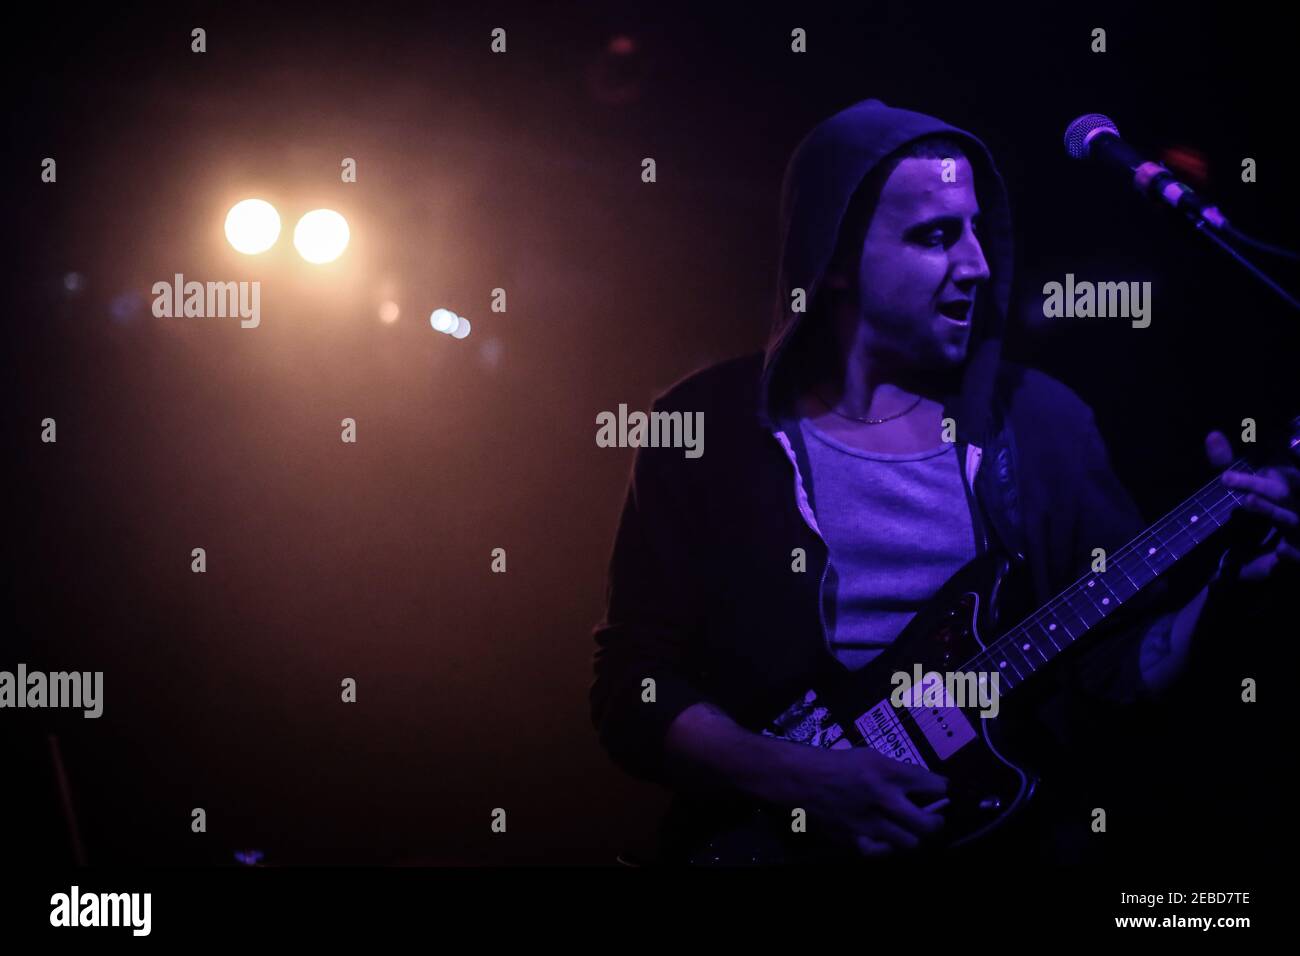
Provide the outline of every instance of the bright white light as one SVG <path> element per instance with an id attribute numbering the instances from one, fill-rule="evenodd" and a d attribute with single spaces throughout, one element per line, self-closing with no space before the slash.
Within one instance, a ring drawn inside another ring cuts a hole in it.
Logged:
<path id="1" fill-rule="evenodd" d="M 382 303 L 379 308 L 379 317 L 385 324 L 390 324 L 396 321 L 400 314 L 400 308 L 396 302 L 389 300 Z"/>
<path id="2" fill-rule="evenodd" d="M 434 309 L 430 316 L 430 324 L 435 331 L 446 333 L 450 333 L 457 327 L 458 317 L 452 312 L 444 308 Z"/>
<path id="3" fill-rule="evenodd" d="M 306 213 L 298 222 L 294 231 L 294 246 L 305 260 L 314 264 L 325 264 L 338 258 L 348 245 L 350 235 L 347 223 L 343 216 L 334 210 L 318 209 Z"/>
<path id="4" fill-rule="evenodd" d="M 279 236 L 281 224 L 279 215 L 270 203 L 260 199 L 247 199 L 236 204 L 228 211 L 224 227 L 226 237 L 232 247 L 241 253 L 251 255 L 263 252 L 271 248 Z"/>
<path id="5" fill-rule="evenodd" d="M 462 317 L 458 317 L 458 326 L 450 333 L 454 338 L 463 339 L 470 335 L 471 327 L 469 320 Z"/>

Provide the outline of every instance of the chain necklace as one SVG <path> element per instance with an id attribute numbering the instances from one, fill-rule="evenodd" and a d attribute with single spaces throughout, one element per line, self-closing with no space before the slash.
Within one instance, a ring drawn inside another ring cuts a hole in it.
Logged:
<path id="1" fill-rule="evenodd" d="M 915 401 L 905 409 L 889 416 L 873 419 L 848 415 L 839 411 L 834 407 L 822 396 L 820 392 L 814 389 L 813 393 L 824 406 L 832 413 L 842 418 L 866 424 L 879 424 L 903 417 L 917 407 L 922 400 L 922 396 L 918 395 Z"/>

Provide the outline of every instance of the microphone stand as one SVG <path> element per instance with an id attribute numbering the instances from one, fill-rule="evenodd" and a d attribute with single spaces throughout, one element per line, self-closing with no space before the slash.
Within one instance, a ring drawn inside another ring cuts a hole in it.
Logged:
<path id="1" fill-rule="evenodd" d="M 1243 266 L 1254 276 L 1283 298 L 1293 309 L 1300 310 L 1300 302 L 1257 266 L 1219 236 L 1217 230 L 1208 223 L 1205 218 L 1198 215 L 1189 215 L 1196 229 Z M 1238 234 L 1237 230 L 1228 225 L 1229 234 Z"/>

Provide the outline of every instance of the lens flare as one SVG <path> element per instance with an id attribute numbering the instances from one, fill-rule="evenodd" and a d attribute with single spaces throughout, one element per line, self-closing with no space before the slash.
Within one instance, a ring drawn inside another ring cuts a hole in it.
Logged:
<path id="1" fill-rule="evenodd" d="M 248 255 L 258 254 L 271 248 L 278 238 L 282 226 L 279 215 L 270 203 L 260 199 L 246 199 L 236 204 L 228 211 L 224 227 L 226 237 L 231 246 L 239 252 Z"/>
<path id="2" fill-rule="evenodd" d="M 331 209 L 318 209 L 306 213 L 298 222 L 294 231 L 294 246 L 305 260 L 314 264 L 326 264 L 338 258 L 347 247 L 350 235 L 347 223 L 342 215 Z"/>

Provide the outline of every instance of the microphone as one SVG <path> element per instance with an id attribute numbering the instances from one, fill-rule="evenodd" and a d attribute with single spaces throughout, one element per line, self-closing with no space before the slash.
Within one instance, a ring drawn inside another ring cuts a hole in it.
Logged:
<path id="1" fill-rule="evenodd" d="M 1219 230 L 1228 231 L 1228 221 L 1217 207 L 1200 198 L 1191 188 L 1180 182 L 1160 163 L 1144 158 L 1138 151 L 1123 140 L 1114 122 L 1103 114 L 1081 115 L 1068 125 L 1064 139 L 1067 152 L 1074 159 L 1091 159 L 1116 170 L 1128 177 L 1139 192 L 1182 212 L 1198 224 L 1205 223 Z"/>

